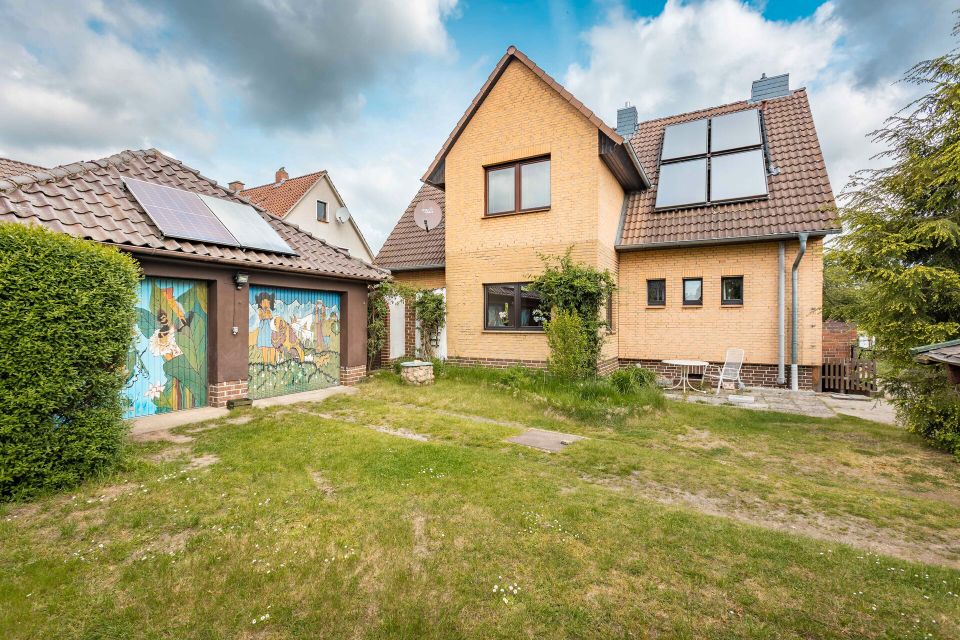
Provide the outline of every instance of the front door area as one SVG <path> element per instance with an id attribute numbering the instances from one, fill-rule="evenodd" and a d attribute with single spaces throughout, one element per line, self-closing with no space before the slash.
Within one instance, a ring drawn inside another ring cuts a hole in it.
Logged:
<path id="1" fill-rule="evenodd" d="M 248 378 L 249 398 L 256 399 L 320 389 L 339 385 L 341 318 L 340 294 L 333 292 L 258 286 L 249 286 L 249 371 Z"/>

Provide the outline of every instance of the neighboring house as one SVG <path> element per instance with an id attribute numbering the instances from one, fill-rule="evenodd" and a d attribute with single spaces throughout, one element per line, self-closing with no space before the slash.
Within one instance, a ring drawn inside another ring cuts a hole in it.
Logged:
<path id="1" fill-rule="evenodd" d="M 243 197 L 278 217 L 307 231 L 334 246 L 348 250 L 351 255 L 372 264 L 374 255 L 352 216 L 345 223 L 336 219 L 337 210 L 346 206 L 326 170 L 290 178 L 282 166 L 275 174 L 275 182 L 247 189 L 240 181 L 231 182 L 229 186 Z"/>
<path id="2" fill-rule="evenodd" d="M 727 347 L 741 347 L 746 351 L 743 375 L 747 384 L 775 386 L 791 382 L 787 366 L 794 358 L 797 388 L 815 388 L 821 360 L 822 243 L 824 235 L 840 231 L 835 205 L 805 91 L 789 89 L 786 75 L 757 80 L 750 100 L 639 123 L 635 108 L 620 109 L 614 131 L 515 47 L 509 47 L 422 177 L 423 185 L 378 254 L 375 264 L 390 269 L 398 281 L 444 290 L 447 298 L 446 339 L 440 350 L 450 361 L 471 364 L 544 366 L 550 352 L 534 313 L 539 298 L 522 286 L 543 269 L 540 254 L 561 254 L 570 248 L 574 259 L 613 272 L 619 285 L 608 314 L 613 326 L 602 355 L 601 372 L 636 363 L 667 372 L 662 359 L 691 358 L 722 363 Z M 411 353 L 410 319 L 390 318 L 387 358 Z M 417 228 L 412 215 L 418 200 L 435 199 L 444 209 L 443 226 L 427 231 Z"/>
<path id="3" fill-rule="evenodd" d="M 12 176 L 22 175 L 37 170 L 46 170 L 42 167 L 15 160 L 0 157 L 0 179 Z"/>
<path id="4" fill-rule="evenodd" d="M 0 179 L 0 222 L 40 224 L 56 231 L 91 240 L 128 252 L 137 260 L 145 276 L 139 286 L 138 315 L 134 344 L 128 357 L 127 418 L 207 405 L 224 406 L 230 399 L 267 397 L 356 382 L 366 373 L 367 286 L 388 274 L 249 204 L 191 168 L 153 149 L 144 151 L 126 151 L 97 161 L 77 163 Z"/>

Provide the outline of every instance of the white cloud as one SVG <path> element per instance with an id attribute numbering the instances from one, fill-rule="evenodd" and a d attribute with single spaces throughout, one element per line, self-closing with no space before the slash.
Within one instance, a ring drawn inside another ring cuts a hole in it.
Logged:
<path id="1" fill-rule="evenodd" d="M 626 100 L 637 106 L 642 120 L 745 99 L 749 96 L 751 81 L 763 74 L 790 73 L 791 87 L 807 86 L 814 116 L 834 190 L 839 193 L 854 170 L 875 164 L 868 159 L 879 150 L 864 137 L 909 101 L 913 94 L 908 86 L 891 84 L 903 69 L 891 69 L 888 76 L 873 75 L 869 84 L 862 82 L 860 70 L 869 66 L 869 61 L 855 58 L 877 47 L 864 47 L 856 38 L 884 39 L 882 30 L 865 33 L 845 17 L 852 11 L 838 11 L 834 3 L 825 3 L 809 18 L 788 22 L 767 20 L 755 6 L 735 0 L 707 0 L 689 3 L 669 0 L 661 13 L 653 17 L 631 17 L 621 8 L 614 8 L 602 22 L 584 34 L 590 53 L 587 65 L 571 65 L 566 73 L 565 86 L 609 121 Z M 927 27 L 930 32 L 948 29 L 943 23 Z"/>

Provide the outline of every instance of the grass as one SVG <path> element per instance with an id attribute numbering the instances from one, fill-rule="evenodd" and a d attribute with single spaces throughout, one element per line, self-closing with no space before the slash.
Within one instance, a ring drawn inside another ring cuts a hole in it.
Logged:
<path id="1" fill-rule="evenodd" d="M 960 548 L 960 472 L 956 463 L 895 428 L 849 418 L 823 420 L 754 411 L 672 403 L 647 390 L 626 399 L 589 386 L 572 390 L 535 378 L 513 380 L 510 374 L 448 369 L 433 387 L 411 390 L 389 374 L 365 384 L 358 396 L 340 396 L 321 404 L 251 411 L 194 435 L 190 444 L 137 444 L 127 470 L 64 495 L 0 509 L 0 638 L 220 638 L 343 637 L 370 638 L 661 637 L 702 638 L 960 638 Z M 588 436 L 560 454 L 548 454 L 502 442 L 530 426 Z M 190 469 L 199 457 L 213 465 Z M 424 443 L 395 434 L 428 436 Z"/>

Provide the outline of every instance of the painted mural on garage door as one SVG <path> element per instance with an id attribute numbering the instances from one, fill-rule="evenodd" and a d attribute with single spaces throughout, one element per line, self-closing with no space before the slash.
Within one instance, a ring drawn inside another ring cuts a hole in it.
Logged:
<path id="1" fill-rule="evenodd" d="M 207 285 L 201 281 L 147 277 L 139 283 L 136 321 L 133 344 L 129 350 L 126 365 L 127 379 L 123 392 L 125 404 L 125 417 L 130 418 L 204 406 L 207 400 Z"/>
<path id="2" fill-rule="evenodd" d="M 339 384 L 341 319 L 339 294 L 330 292 L 255 286 L 251 286 L 249 304 L 249 394 L 251 398 L 262 398 L 319 389 Z"/>

